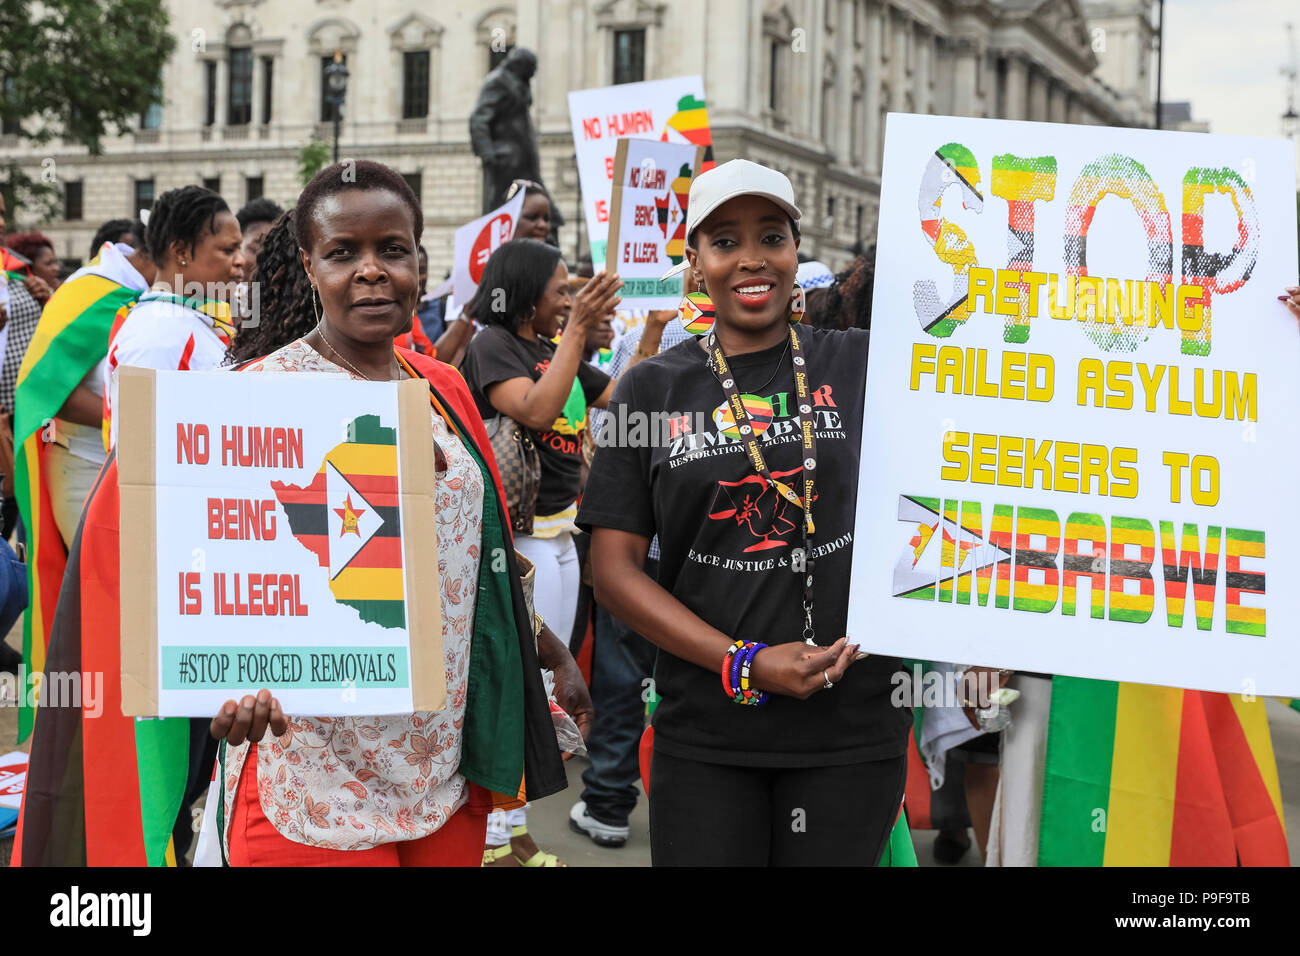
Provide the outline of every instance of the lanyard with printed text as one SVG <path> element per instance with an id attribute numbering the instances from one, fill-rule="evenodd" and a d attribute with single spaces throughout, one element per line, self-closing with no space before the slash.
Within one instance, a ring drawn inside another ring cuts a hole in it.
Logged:
<path id="1" fill-rule="evenodd" d="M 811 540 L 815 532 L 812 510 L 817 462 L 815 423 L 809 393 L 806 364 L 795 327 L 791 324 L 789 331 L 802 445 L 803 496 L 799 495 L 786 483 L 774 478 L 767 465 L 760 447 L 759 434 L 754 428 L 725 356 L 712 331 L 706 336 L 705 343 L 711 368 L 723 388 L 734 422 L 755 471 L 780 495 L 803 512 L 803 546 L 791 550 L 791 571 L 804 574 L 803 602 L 805 615 L 803 640 L 810 645 L 815 644 L 812 618 L 814 561 L 811 552 Z"/>

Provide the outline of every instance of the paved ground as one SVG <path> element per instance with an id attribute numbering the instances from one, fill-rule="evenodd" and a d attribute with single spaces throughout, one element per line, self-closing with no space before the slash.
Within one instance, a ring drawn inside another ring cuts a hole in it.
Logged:
<path id="1" fill-rule="evenodd" d="M 539 845 L 572 866 L 648 866 L 650 862 L 648 815 L 644 799 L 639 800 L 630 820 L 630 838 L 622 849 L 599 848 L 587 838 L 571 831 L 568 825 L 569 808 L 579 799 L 582 789 L 581 773 L 587 764 L 583 758 L 575 758 L 566 764 L 570 786 L 567 790 L 534 805 L 529 812 L 529 826 Z M 1271 699 L 1267 704 L 1281 784 L 1292 866 L 1300 866 L 1300 715 Z M 16 709 L 0 706 L 0 753 L 8 752 L 13 746 L 17 731 Z M 931 847 L 936 833 L 923 831 L 913 834 L 919 860 L 922 866 L 935 865 Z M 11 841 L 0 841 L 0 867 L 8 862 Z M 958 865 L 979 866 L 978 852 L 973 848 Z M 13 647 L 21 647 L 21 620 L 7 640 Z"/>

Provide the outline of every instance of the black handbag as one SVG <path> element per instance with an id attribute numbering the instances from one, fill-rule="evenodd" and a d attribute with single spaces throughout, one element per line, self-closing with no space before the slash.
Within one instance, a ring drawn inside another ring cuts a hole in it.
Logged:
<path id="1" fill-rule="evenodd" d="M 507 416 L 500 415 L 484 422 L 493 451 L 505 494 L 512 530 L 517 534 L 532 534 L 541 475 L 540 457 L 529 430 Z"/>

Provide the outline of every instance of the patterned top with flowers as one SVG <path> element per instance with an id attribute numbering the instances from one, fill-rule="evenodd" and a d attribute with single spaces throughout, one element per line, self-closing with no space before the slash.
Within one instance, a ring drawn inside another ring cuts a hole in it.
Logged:
<path id="1" fill-rule="evenodd" d="M 262 811 L 284 837 L 298 843 L 342 850 L 361 850 L 388 843 L 421 838 L 439 829 L 467 800 L 467 783 L 458 771 L 466 703 L 470 647 L 479 570 L 484 488 L 481 472 L 465 447 L 440 416 L 431 411 L 434 438 L 446 457 L 447 471 L 437 474 L 436 519 L 448 704 L 444 710 L 403 715 L 348 717 L 289 717 L 289 731 L 279 738 L 267 737 L 256 747 L 259 796 Z M 295 372 L 349 374 L 300 340 L 245 368 L 244 372 Z M 227 748 L 223 791 L 227 829 L 233 817 L 233 801 L 250 744 Z"/>

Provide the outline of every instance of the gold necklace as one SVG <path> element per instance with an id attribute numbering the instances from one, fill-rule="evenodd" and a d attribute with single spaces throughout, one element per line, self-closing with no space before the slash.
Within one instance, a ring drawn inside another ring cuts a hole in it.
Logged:
<path id="1" fill-rule="evenodd" d="M 330 349 L 332 353 L 346 365 L 348 369 L 354 373 L 359 377 L 368 381 L 376 381 L 358 369 L 329 341 L 325 334 L 321 323 L 318 319 L 318 323 L 316 330 L 322 340 Z M 391 381 L 395 379 L 387 379 Z"/>

